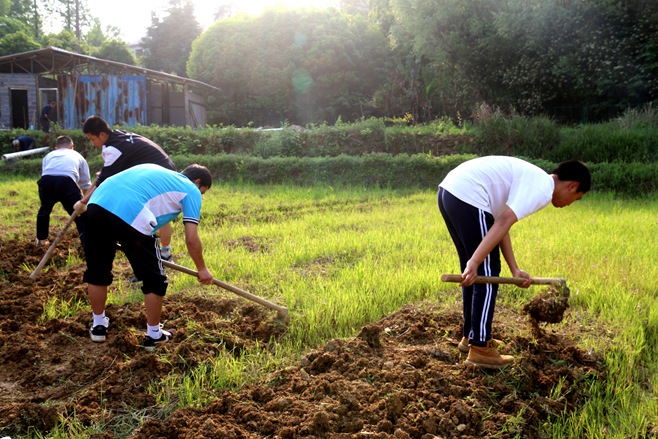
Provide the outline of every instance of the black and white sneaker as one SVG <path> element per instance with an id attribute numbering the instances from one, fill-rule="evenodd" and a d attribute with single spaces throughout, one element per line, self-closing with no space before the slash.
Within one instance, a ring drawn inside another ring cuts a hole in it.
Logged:
<path id="1" fill-rule="evenodd" d="M 98 325 L 91 328 L 90 328 L 89 332 L 91 340 L 95 342 L 105 342 L 107 337 L 108 328 L 102 325 Z"/>
<path id="2" fill-rule="evenodd" d="M 92 341 L 97 342 L 102 342 L 106 341 L 109 324 L 109 318 L 105 317 L 106 325 L 100 325 L 92 326 L 89 331 L 90 337 Z"/>
<path id="3" fill-rule="evenodd" d="M 151 352 L 155 349 L 157 345 L 171 341 L 172 335 L 170 332 L 165 330 L 161 330 L 162 334 L 161 338 L 155 339 L 147 335 L 144 339 L 143 346 L 147 351 Z"/>

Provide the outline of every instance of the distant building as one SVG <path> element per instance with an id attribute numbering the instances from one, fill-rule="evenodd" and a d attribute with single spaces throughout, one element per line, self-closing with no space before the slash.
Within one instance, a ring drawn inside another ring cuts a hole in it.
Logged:
<path id="1" fill-rule="evenodd" d="M 0 57 L 0 128 L 37 128 L 41 108 L 49 102 L 58 102 L 51 119 L 64 129 L 80 128 L 84 119 L 91 115 L 100 115 L 112 125 L 145 125 L 154 124 L 179 126 L 202 127 L 206 126 L 206 97 L 220 92 L 217 88 L 202 82 L 140 67 L 79 54 L 52 47 L 43 49 Z"/>
<path id="2" fill-rule="evenodd" d="M 141 37 L 138 41 L 135 41 L 127 43 L 127 45 L 129 49 L 135 57 L 136 58 L 138 59 L 142 57 L 144 53 L 144 49 Z"/>

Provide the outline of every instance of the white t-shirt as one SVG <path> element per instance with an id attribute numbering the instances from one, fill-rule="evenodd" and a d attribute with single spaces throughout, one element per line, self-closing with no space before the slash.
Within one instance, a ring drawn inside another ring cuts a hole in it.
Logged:
<path id="1" fill-rule="evenodd" d="M 86 190 L 91 187 L 90 173 L 87 162 L 82 155 L 73 149 L 65 148 L 58 148 L 48 153 L 42 160 L 42 176 L 50 175 L 51 176 L 69 176 L 81 189 Z"/>
<path id="2" fill-rule="evenodd" d="M 497 219 L 507 206 L 513 211 L 519 220 L 547 206 L 551 201 L 554 188 L 554 181 L 552 177 L 539 167 L 517 158 L 504 156 L 488 156 L 470 160 L 461 164 L 451 171 L 439 185 L 462 201 L 492 214 Z"/>

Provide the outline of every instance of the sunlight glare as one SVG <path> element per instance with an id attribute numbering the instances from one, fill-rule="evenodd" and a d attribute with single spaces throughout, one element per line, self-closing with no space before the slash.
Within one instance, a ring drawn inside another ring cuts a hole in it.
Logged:
<path id="1" fill-rule="evenodd" d="M 283 7 L 292 9 L 295 8 L 315 8 L 338 7 L 340 3 L 340 0 L 249 0 L 239 4 L 237 7 L 240 12 L 244 12 L 253 15 L 257 15 L 261 13 L 268 7 Z"/>

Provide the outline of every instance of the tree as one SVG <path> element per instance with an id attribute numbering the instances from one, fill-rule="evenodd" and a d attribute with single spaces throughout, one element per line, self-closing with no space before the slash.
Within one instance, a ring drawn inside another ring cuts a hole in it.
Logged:
<path id="1" fill-rule="evenodd" d="M 4 3 L 3 9 L 7 9 L 6 17 L 18 20 L 28 26 L 30 36 L 37 39 L 40 37 L 42 30 L 42 21 L 38 3 L 34 0 L 4 0 L 3 5 Z"/>
<path id="2" fill-rule="evenodd" d="M 62 25 L 63 30 L 67 30 L 73 33 L 79 41 L 82 39 L 82 29 L 90 26 L 92 22 L 92 18 L 85 0 L 54 0 L 52 1 L 43 3 L 43 7 L 47 13 L 51 20 L 55 20 Z"/>
<path id="3" fill-rule="evenodd" d="M 89 54 L 90 52 L 87 44 L 77 38 L 74 33 L 69 30 L 63 30 L 57 34 L 51 34 L 45 35 L 42 39 L 43 46 L 52 46 L 76 53 Z"/>
<path id="4" fill-rule="evenodd" d="M 187 71 L 186 63 L 192 50 L 192 42 L 201 34 L 202 29 L 194 16 L 194 8 L 190 0 L 172 0 L 168 11 L 168 15 L 161 20 L 153 16 L 152 24 L 147 31 L 147 35 L 143 40 L 144 55 L 143 60 L 144 67 L 186 77 Z"/>
<path id="5" fill-rule="evenodd" d="M 109 60 L 131 65 L 136 65 L 135 57 L 125 42 L 116 40 L 109 40 L 104 42 L 100 48 L 95 54 L 96 57 Z"/>
<path id="6" fill-rule="evenodd" d="M 33 40 L 31 36 L 22 31 L 20 31 L 6 35 L 0 39 L 0 56 L 15 54 L 39 49 L 41 46 Z"/>
<path id="7" fill-rule="evenodd" d="M 372 115 L 372 98 L 375 91 L 386 79 L 385 61 L 388 54 L 387 42 L 383 34 L 362 17 L 348 16 L 331 9 L 269 9 L 259 16 L 240 15 L 215 22 L 194 44 L 188 67 L 190 77 L 215 85 L 222 90 L 218 117 L 222 123 L 245 125 L 252 122 L 262 125 L 279 125 L 285 122 L 300 124 L 329 121 L 334 122 L 339 118 L 352 120 Z"/>
<path id="8" fill-rule="evenodd" d="M 28 26 L 19 20 L 11 18 L 4 17 L 0 17 L 0 38 L 4 37 L 11 34 L 18 32 L 23 32 L 28 35 L 30 31 Z"/>
<path id="9" fill-rule="evenodd" d="M 11 0 L 0 0 L 0 17 L 7 17 L 9 13 L 10 9 L 12 3 Z"/>
<path id="10" fill-rule="evenodd" d="M 658 56 L 655 41 L 658 13 L 656 3 L 648 0 L 586 0 L 390 0 L 393 18 L 390 35 L 392 41 L 407 44 L 416 59 L 424 61 L 436 83 L 431 87 L 433 104 L 439 103 L 438 98 L 446 103 L 441 107 L 467 114 L 481 102 L 526 114 L 559 113 L 564 108 L 587 106 L 597 119 L 609 117 L 627 105 L 656 98 L 657 85 L 654 81 Z"/>

